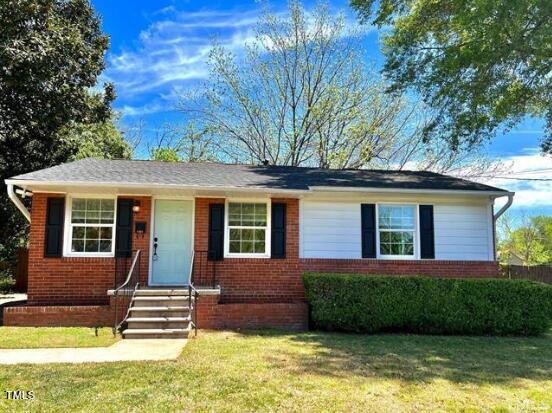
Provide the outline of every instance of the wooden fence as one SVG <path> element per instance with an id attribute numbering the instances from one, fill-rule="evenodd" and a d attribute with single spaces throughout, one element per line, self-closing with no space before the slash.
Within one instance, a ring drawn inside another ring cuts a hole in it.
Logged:
<path id="1" fill-rule="evenodd" d="M 552 284 L 552 266 L 548 265 L 529 266 L 509 265 L 501 266 L 502 275 L 507 278 L 516 279 L 524 279 Z"/>
<path id="2" fill-rule="evenodd" d="M 27 293 L 28 277 L 28 254 L 29 252 L 27 248 L 19 248 L 18 253 L 17 264 L 15 278 L 16 283 L 15 286 L 15 291 L 22 293 Z"/>

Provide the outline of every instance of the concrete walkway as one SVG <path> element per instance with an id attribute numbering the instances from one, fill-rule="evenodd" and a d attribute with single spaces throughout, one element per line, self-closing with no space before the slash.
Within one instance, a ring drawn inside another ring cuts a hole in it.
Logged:
<path id="1" fill-rule="evenodd" d="M 23 302 L 27 300 L 27 294 L 16 293 L 12 293 L 10 294 L 0 294 L 0 307 L 1 307 L 6 304 L 11 303 L 13 304 Z"/>
<path id="2" fill-rule="evenodd" d="M 0 349 L 0 364 L 6 365 L 25 364 L 68 363 L 92 363 L 134 361 L 147 361 L 176 360 L 187 343 L 187 339 L 125 339 L 118 342 L 109 347 L 85 348 L 52 348 L 30 349 Z"/>

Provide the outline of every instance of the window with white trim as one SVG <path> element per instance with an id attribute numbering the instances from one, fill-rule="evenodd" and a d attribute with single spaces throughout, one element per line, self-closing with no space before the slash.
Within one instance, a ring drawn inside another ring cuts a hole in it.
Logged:
<path id="1" fill-rule="evenodd" d="M 415 238 L 416 224 L 415 217 L 416 207 L 413 205 L 378 205 L 379 256 L 400 257 L 407 257 L 414 258 L 415 254 Z"/>
<path id="2" fill-rule="evenodd" d="M 70 207 L 69 228 L 70 243 L 68 251 L 70 254 L 85 255 L 112 255 L 114 250 L 115 226 L 115 199 L 87 198 L 72 198 Z"/>
<path id="3" fill-rule="evenodd" d="M 268 250 L 268 245 L 267 238 L 269 234 L 268 227 L 268 204 L 264 202 L 260 203 L 240 202 L 228 202 L 228 209 L 227 231 L 228 235 L 228 255 L 266 255 Z"/>

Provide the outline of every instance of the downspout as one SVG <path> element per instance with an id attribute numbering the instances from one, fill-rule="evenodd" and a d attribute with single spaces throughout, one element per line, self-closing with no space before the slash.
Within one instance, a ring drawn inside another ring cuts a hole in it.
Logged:
<path id="1" fill-rule="evenodd" d="M 515 193 L 511 192 L 507 193 L 508 199 L 506 203 L 497 213 L 493 215 L 493 254 L 495 262 L 497 258 L 496 239 L 496 223 L 498 219 L 499 218 L 507 211 L 512 204 Z M 494 201 L 493 199 L 493 203 L 494 205 Z"/>
<path id="2" fill-rule="evenodd" d="M 495 224 L 498 219 L 498 218 L 504 214 L 508 208 L 512 205 L 514 196 L 515 193 L 511 192 L 510 192 L 507 194 L 508 198 L 507 202 L 493 217 L 494 222 Z"/>
<path id="3" fill-rule="evenodd" d="M 7 189 L 8 195 L 10 199 L 20 211 L 22 213 L 29 223 L 31 222 L 31 215 L 29 211 L 17 196 L 14 191 L 14 189 L 13 184 L 7 184 Z"/>

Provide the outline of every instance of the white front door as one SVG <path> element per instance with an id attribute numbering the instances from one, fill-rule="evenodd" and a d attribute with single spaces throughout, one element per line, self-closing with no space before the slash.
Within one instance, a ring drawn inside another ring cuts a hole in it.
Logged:
<path id="1" fill-rule="evenodd" d="M 150 279 L 150 285 L 160 285 L 183 286 L 189 283 L 192 248 L 193 201 L 175 200 L 165 200 L 159 199 L 154 201 L 154 215 L 152 252 L 152 269 Z"/>

